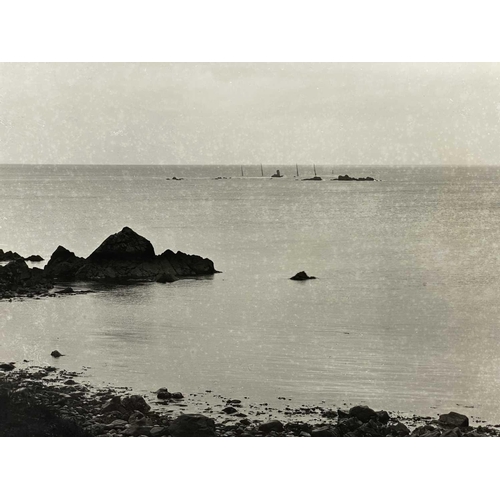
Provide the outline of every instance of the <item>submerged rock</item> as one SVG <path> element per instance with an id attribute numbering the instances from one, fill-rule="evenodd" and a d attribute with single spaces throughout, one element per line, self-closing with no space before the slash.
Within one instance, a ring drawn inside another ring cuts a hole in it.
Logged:
<path id="1" fill-rule="evenodd" d="M 294 280 L 303 280 L 316 279 L 316 277 L 312 276 L 308 276 L 303 270 L 292 277 L 289 279 Z"/>

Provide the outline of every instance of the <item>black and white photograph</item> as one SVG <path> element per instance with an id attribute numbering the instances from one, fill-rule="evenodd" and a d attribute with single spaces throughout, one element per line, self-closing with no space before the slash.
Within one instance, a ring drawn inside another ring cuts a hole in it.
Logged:
<path id="1" fill-rule="evenodd" d="M 426 437 L 500 437 L 500 62 L 366 60 L 340 61 L 293 60 L 272 61 L 195 58 L 134 61 L 123 60 L 67 60 L 7 61 L 0 63 L 0 439 L 15 447 L 17 438 L 55 438 L 41 442 L 95 443 L 102 450 L 118 441 L 95 438 L 140 438 L 126 443 L 153 441 L 155 449 L 170 448 L 169 442 L 208 447 L 206 437 L 317 438 L 314 449 L 329 452 L 351 441 L 325 438 L 385 438 L 372 447 Z M 302 446 L 303 440 L 272 440 L 281 452 Z"/>

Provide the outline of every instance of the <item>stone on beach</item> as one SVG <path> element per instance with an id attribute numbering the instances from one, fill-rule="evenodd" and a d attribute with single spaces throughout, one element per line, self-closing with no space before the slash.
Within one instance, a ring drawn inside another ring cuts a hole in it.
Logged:
<path id="1" fill-rule="evenodd" d="M 367 406 L 360 405 L 362 406 L 358 406 L 352 407 L 349 411 L 349 415 L 358 419 L 362 422 L 365 423 L 374 418 L 378 417 L 376 412 L 372 409 Z"/>
<path id="2" fill-rule="evenodd" d="M 258 430 L 264 434 L 268 434 L 272 432 L 282 432 L 284 431 L 284 427 L 282 423 L 278 420 L 271 420 L 271 421 L 263 423 L 259 426 Z"/>
<path id="3" fill-rule="evenodd" d="M 170 425 L 168 429 L 169 434 L 174 437 L 215 437 L 215 421 L 212 419 L 203 415 L 197 414 L 183 414 L 175 419 Z"/>
<path id="4" fill-rule="evenodd" d="M 454 412 L 449 413 L 440 415 L 438 420 L 439 424 L 446 426 L 456 427 L 460 428 L 469 426 L 469 418 L 465 415 Z"/>

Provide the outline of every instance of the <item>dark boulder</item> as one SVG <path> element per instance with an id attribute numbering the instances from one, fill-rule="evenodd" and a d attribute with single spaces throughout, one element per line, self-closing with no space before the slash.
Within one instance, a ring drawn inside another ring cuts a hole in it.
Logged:
<path id="1" fill-rule="evenodd" d="M 74 279 L 78 270 L 83 266 L 85 259 L 78 257 L 72 252 L 59 245 L 50 258 L 44 269 L 47 276 L 56 277 L 62 279 Z"/>
<path id="2" fill-rule="evenodd" d="M 28 266 L 25 261 L 21 259 L 22 260 L 15 260 L 10 262 L 6 265 L 0 267 L 0 283 L 2 282 L 11 285 L 19 285 L 26 281 L 30 279 L 32 274 L 31 270 Z"/>
<path id="3" fill-rule="evenodd" d="M 235 408 L 231 406 L 227 406 L 229 407 L 226 407 L 221 411 L 229 415 L 231 414 L 238 413 L 238 410 Z"/>
<path id="4" fill-rule="evenodd" d="M 87 258 L 92 262 L 125 260 L 123 261 L 142 261 L 153 260 L 155 256 L 153 245 L 145 238 L 139 235 L 128 227 L 124 227 L 121 231 L 112 235 L 105 239 L 103 243 Z"/>
<path id="5" fill-rule="evenodd" d="M 390 418 L 389 414 L 386 411 L 382 410 L 376 412 L 377 416 L 379 422 L 383 424 L 387 424 L 389 422 Z"/>
<path id="6" fill-rule="evenodd" d="M 313 276 L 308 276 L 303 270 L 292 277 L 289 279 L 294 280 L 300 280 L 298 281 L 313 279 L 317 279 Z"/>
<path id="7" fill-rule="evenodd" d="M 51 352 L 51 356 L 55 358 L 58 358 L 64 355 L 62 354 L 57 350 L 55 350 Z"/>
<path id="8" fill-rule="evenodd" d="M 387 430 L 388 434 L 397 437 L 401 437 L 408 436 L 410 435 L 410 431 L 406 425 L 401 422 L 397 422 L 388 426 L 387 425 Z"/>
<path id="9" fill-rule="evenodd" d="M 268 434 L 272 432 L 275 432 L 280 433 L 284 431 L 284 427 L 282 423 L 280 421 L 276 420 L 271 420 L 273 421 L 266 422 L 259 425 L 258 430 L 264 434 Z"/>
<path id="10" fill-rule="evenodd" d="M 0 261 L 12 261 L 16 260 L 23 259 L 23 257 L 17 253 L 15 252 L 10 251 L 4 252 L 1 248 L 0 251 Z"/>
<path id="11" fill-rule="evenodd" d="M 215 437 L 215 421 L 212 419 L 203 415 L 195 414 L 184 414 L 175 419 L 170 425 L 168 429 L 169 434 L 174 437 Z"/>
<path id="12" fill-rule="evenodd" d="M 130 412 L 138 411 L 144 413 L 148 413 L 151 408 L 146 402 L 142 396 L 138 395 L 132 395 L 130 396 L 126 396 L 122 398 L 121 403 L 126 410 Z"/>
<path id="13" fill-rule="evenodd" d="M 114 396 L 103 404 L 101 408 L 101 413 L 111 413 L 115 414 L 125 415 L 129 413 L 122 404 L 121 397 L 119 396 Z"/>
<path id="14" fill-rule="evenodd" d="M 438 423 L 445 426 L 456 427 L 461 428 L 469 426 L 469 418 L 465 415 L 454 412 L 449 413 L 440 415 L 439 418 Z"/>
<path id="15" fill-rule="evenodd" d="M 7 363 L 0 363 L 0 370 L 5 371 L 11 371 L 15 369 L 15 364 L 14 362 L 11 362 Z"/>
<path id="16" fill-rule="evenodd" d="M 312 429 L 311 433 L 310 433 L 312 437 L 337 437 L 340 435 L 339 434 L 335 428 L 327 425 L 328 426 L 320 426 L 313 429 Z"/>
<path id="17" fill-rule="evenodd" d="M 24 260 L 26 261 L 35 262 L 40 262 L 44 260 L 41 256 L 37 255 L 30 255 L 30 256 L 25 258 Z"/>
<path id="18" fill-rule="evenodd" d="M 377 413 L 372 409 L 367 406 L 354 406 L 349 411 L 349 415 L 358 419 L 362 422 L 365 423 L 374 418 L 378 418 Z"/>
<path id="19" fill-rule="evenodd" d="M 164 387 L 165 388 L 160 388 L 157 392 L 156 390 L 157 398 L 163 400 L 170 399 L 172 398 L 172 394 L 168 391 L 168 389 Z"/>

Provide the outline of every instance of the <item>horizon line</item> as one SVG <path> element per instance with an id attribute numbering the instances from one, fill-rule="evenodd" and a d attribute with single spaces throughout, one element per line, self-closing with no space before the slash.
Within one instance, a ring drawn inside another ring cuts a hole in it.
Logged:
<path id="1" fill-rule="evenodd" d="M 269 167 L 304 166 L 334 167 L 429 167 L 496 167 L 500 166 L 499 164 L 435 164 L 434 163 L 416 164 L 399 163 L 391 164 L 363 164 L 359 163 L 345 164 L 298 163 L 239 163 L 213 164 L 196 163 L 182 164 L 142 163 L 144 164 L 130 163 L 0 163 L 0 166 L 71 166 L 79 167 L 82 166 L 131 166 L 138 167 L 151 166 L 174 167 L 254 167 L 265 166 Z"/>

